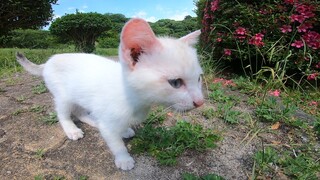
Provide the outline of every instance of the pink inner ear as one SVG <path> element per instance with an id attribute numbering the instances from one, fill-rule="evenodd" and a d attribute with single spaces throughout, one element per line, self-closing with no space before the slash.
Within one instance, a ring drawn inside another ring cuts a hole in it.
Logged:
<path id="1" fill-rule="evenodd" d="M 180 38 L 180 40 L 181 40 L 189 45 L 193 45 L 196 44 L 201 33 L 201 32 L 202 31 L 199 30 L 195 31 L 187 35 Z"/>
<path id="2" fill-rule="evenodd" d="M 121 41 L 122 45 L 122 48 L 127 49 L 141 49 L 144 51 L 148 51 L 152 49 L 155 45 L 159 43 L 154 33 L 147 22 L 142 19 L 136 18 L 131 20 L 124 26 L 124 27 L 122 31 Z"/>

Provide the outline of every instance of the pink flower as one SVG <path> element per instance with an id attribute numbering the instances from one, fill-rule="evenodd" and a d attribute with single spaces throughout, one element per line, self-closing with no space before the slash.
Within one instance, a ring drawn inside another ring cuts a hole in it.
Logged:
<path id="1" fill-rule="evenodd" d="M 313 27 L 311 23 L 305 23 L 301 24 L 301 25 L 297 27 L 298 32 L 307 32 L 307 30 Z"/>
<path id="2" fill-rule="evenodd" d="M 297 0 L 284 0 L 286 4 L 295 4 L 293 3 Z"/>
<path id="3" fill-rule="evenodd" d="M 304 46 L 303 42 L 299 40 L 295 40 L 295 42 L 290 45 L 297 48 L 300 48 Z"/>
<path id="4" fill-rule="evenodd" d="M 278 90 L 270 91 L 269 90 L 269 95 L 277 97 L 281 96 L 280 95 L 281 91 L 277 89 Z"/>
<path id="5" fill-rule="evenodd" d="M 218 10 L 219 6 L 219 0 L 213 0 L 211 3 L 211 11 L 213 12 Z"/>
<path id="6" fill-rule="evenodd" d="M 291 20 L 291 22 L 298 21 L 300 23 L 302 23 L 305 19 L 306 18 L 302 15 L 298 15 L 294 14 L 290 16 Z"/>
<path id="7" fill-rule="evenodd" d="M 318 106 L 318 102 L 316 101 L 312 101 L 308 104 L 311 106 Z"/>
<path id="8" fill-rule="evenodd" d="M 307 78 L 307 80 L 315 80 L 318 75 L 317 73 L 312 73 L 314 74 L 310 74 Z"/>
<path id="9" fill-rule="evenodd" d="M 217 78 L 213 80 L 213 83 L 220 83 L 224 86 L 231 86 L 235 87 L 237 85 L 231 80 L 227 80 L 223 78 Z"/>
<path id="10" fill-rule="evenodd" d="M 307 31 L 309 32 L 305 33 L 302 37 L 308 46 L 312 48 L 313 49 L 319 49 L 320 47 L 320 34 L 314 31 Z"/>
<path id="11" fill-rule="evenodd" d="M 238 27 L 235 32 L 237 35 L 246 35 L 247 32 L 245 28 L 241 27 Z"/>
<path id="12" fill-rule="evenodd" d="M 229 56 L 231 55 L 231 50 L 229 49 L 224 49 L 224 55 Z"/>
<path id="13" fill-rule="evenodd" d="M 217 38 L 216 41 L 218 42 L 222 42 L 222 39 L 221 38 Z"/>
<path id="14" fill-rule="evenodd" d="M 253 45 L 260 46 L 258 47 L 264 46 L 264 42 L 262 42 L 262 40 L 264 36 L 262 33 L 256 33 L 258 34 L 254 34 L 256 35 L 254 36 L 250 39 L 248 43 Z"/>
<path id="15" fill-rule="evenodd" d="M 291 25 L 283 25 L 280 29 L 282 33 L 292 32 L 292 28 Z"/>
<path id="16" fill-rule="evenodd" d="M 235 31 L 234 34 L 235 38 L 240 40 L 242 42 L 247 36 L 247 30 L 246 29 L 242 27 L 238 27 Z"/>

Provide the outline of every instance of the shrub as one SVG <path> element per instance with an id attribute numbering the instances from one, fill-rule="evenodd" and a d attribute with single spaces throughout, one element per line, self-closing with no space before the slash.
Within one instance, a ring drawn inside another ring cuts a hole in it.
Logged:
<path id="1" fill-rule="evenodd" d="M 292 75 L 296 75 L 311 81 L 319 79 L 320 65 L 320 35 L 318 29 L 320 28 L 319 17 L 320 1 L 304 0 L 274 0 L 264 1 L 252 0 L 248 1 L 240 0 L 199 0 L 197 3 L 197 13 L 199 18 L 198 22 L 202 24 L 202 41 L 201 45 L 204 50 L 212 54 L 210 61 L 218 61 L 222 60 L 225 64 L 243 72 L 248 73 L 253 77 L 264 65 L 273 68 L 274 72 L 283 74 L 287 76 Z"/>
<path id="2" fill-rule="evenodd" d="M 24 30 L 18 29 L 20 30 L 15 30 L 11 31 L 4 45 L 5 47 L 18 48 L 40 49 L 45 49 L 50 47 L 54 47 L 58 46 L 57 40 L 51 35 L 49 31 L 39 30 L 34 30 L 30 29 Z"/>

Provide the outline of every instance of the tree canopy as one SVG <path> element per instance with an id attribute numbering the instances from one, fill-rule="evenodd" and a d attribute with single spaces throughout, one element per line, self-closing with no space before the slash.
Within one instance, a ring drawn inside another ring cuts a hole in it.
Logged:
<path id="1" fill-rule="evenodd" d="M 64 39 L 68 39 L 74 42 L 77 50 L 89 53 L 94 51 L 95 47 L 95 42 L 102 33 L 111 29 L 111 22 L 108 16 L 97 13 L 81 13 L 77 12 L 76 14 L 68 14 L 56 19 L 51 25 L 49 29 L 51 33 L 60 37 Z"/>
<path id="2" fill-rule="evenodd" d="M 53 12 L 51 5 L 56 4 L 57 0 L 31 0 L 33 1 L 27 0 L 0 0 L 0 36 L 7 34 L 11 30 L 20 28 L 25 29 L 29 28 L 30 29 L 35 29 L 49 24 L 49 21 L 52 20 Z"/>

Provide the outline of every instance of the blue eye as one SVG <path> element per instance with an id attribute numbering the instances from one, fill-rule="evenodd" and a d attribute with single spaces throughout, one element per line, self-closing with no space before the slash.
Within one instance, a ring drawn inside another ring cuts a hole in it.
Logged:
<path id="1" fill-rule="evenodd" d="M 176 78 L 178 79 L 172 79 L 168 80 L 168 82 L 172 87 L 177 89 L 181 87 L 183 84 L 183 80 L 180 78 Z"/>

